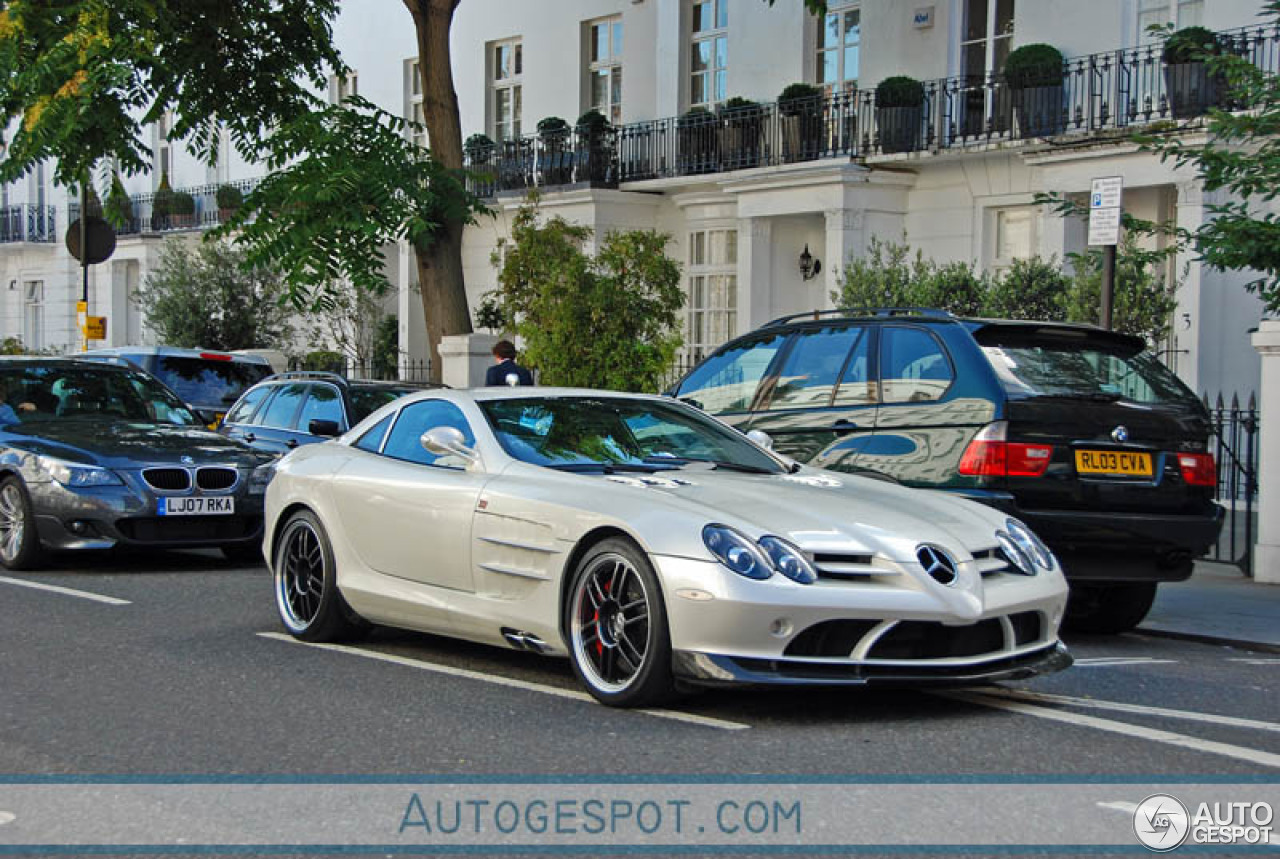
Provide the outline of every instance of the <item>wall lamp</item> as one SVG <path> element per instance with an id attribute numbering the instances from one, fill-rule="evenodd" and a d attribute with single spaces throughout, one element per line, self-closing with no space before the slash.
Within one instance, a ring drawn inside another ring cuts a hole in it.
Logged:
<path id="1" fill-rule="evenodd" d="M 803 280 L 807 281 L 820 274 L 822 269 L 821 262 L 812 256 L 806 242 L 806 244 L 799 258 L 799 267 Z"/>

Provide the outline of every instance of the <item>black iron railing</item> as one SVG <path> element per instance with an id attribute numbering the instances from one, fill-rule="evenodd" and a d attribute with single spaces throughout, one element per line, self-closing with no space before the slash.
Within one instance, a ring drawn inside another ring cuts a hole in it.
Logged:
<path id="1" fill-rule="evenodd" d="M 175 189 L 175 192 L 184 192 L 192 196 L 195 204 L 193 213 L 188 215 L 163 214 L 157 216 L 153 210 L 154 193 L 130 195 L 132 217 L 121 226 L 115 228 L 117 235 L 134 235 L 145 233 L 201 229 L 219 226 L 230 214 L 230 210 L 221 210 L 218 206 L 216 197 L 218 189 L 224 185 L 235 187 L 246 195 L 257 185 L 260 179 L 255 178 L 222 183 Z M 79 217 L 80 207 L 78 197 L 68 200 L 68 223 L 73 222 Z M 97 214 L 101 215 L 101 206 L 90 209 Z"/>
<path id="2" fill-rule="evenodd" d="M 42 206 L 24 204 L 0 208 L 0 243 L 28 242 L 49 243 L 57 241 L 56 226 L 56 207 L 50 205 Z"/>
<path id="3" fill-rule="evenodd" d="M 1258 479 L 1260 413 L 1252 393 L 1246 407 L 1242 407 L 1234 393 L 1228 406 L 1220 393 L 1213 404 L 1205 394 L 1204 402 L 1209 411 L 1213 428 L 1210 450 L 1215 455 L 1218 481 L 1216 499 L 1226 510 L 1225 524 L 1218 543 L 1207 559 L 1236 565 L 1247 575 L 1252 576 L 1253 546 L 1257 532 L 1254 519 L 1259 488 Z"/>
<path id="4" fill-rule="evenodd" d="M 1165 64 L 1160 43 L 1065 60 L 1060 86 L 1015 88 L 1000 74 L 923 81 L 923 100 L 918 106 L 878 107 L 874 90 L 854 90 L 807 101 L 789 101 L 626 124 L 586 142 L 577 132 L 517 138 L 468 155 L 468 166 L 478 174 L 471 187 L 484 196 L 534 187 L 580 184 L 614 187 L 620 182 L 705 174 L 830 158 L 861 158 L 919 151 L 936 151 L 989 143 L 1094 136 L 1163 122 L 1194 125 L 1215 108 L 1234 108 L 1224 84 L 1201 64 Z M 1272 74 L 1280 70 L 1280 27 L 1269 25 L 1217 33 L 1222 47 Z"/>

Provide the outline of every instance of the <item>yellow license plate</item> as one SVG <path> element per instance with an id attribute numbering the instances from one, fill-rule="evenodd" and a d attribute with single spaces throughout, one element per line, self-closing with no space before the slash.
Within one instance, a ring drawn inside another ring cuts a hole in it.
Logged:
<path id="1" fill-rule="evenodd" d="M 1077 472 L 1081 474 L 1100 474 L 1150 477 L 1153 472 L 1151 454 L 1121 451 L 1077 450 L 1075 454 Z"/>

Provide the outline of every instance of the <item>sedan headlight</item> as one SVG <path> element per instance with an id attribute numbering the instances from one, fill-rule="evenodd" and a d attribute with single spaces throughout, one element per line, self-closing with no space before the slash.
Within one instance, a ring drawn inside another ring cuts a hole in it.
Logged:
<path id="1" fill-rule="evenodd" d="M 72 463 L 49 457 L 40 456 L 38 460 L 39 464 L 55 481 L 69 488 L 81 488 L 122 484 L 121 479 L 113 472 L 103 467 Z"/>
<path id="2" fill-rule="evenodd" d="M 248 485 L 248 494 L 263 494 L 274 476 L 277 462 L 273 461 L 257 467 L 250 474 Z"/>
<path id="3" fill-rule="evenodd" d="M 816 571 L 800 550 L 794 546 L 774 536 L 765 536 L 760 539 L 759 544 L 766 554 L 777 572 L 801 584 L 811 584 L 817 581 L 818 576 Z"/>
<path id="4" fill-rule="evenodd" d="M 702 534 L 705 545 L 724 565 L 734 572 L 748 578 L 760 580 L 768 579 L 773 574 L 773 567 L 760 549 L 745 536 L 724 525 L 710 524 L 704 527 Z"/>
<path id="5" fill-rule="evenodd" d="M 1032 530 L 1019 520 L 1011 518 L 1006 521 L 1006 529 L 1014 541 L 1030 555 L 1039 566 L 1046 570 L 1052 570 L 1056 564 L 1056 559 L 1052 552 Z"/>

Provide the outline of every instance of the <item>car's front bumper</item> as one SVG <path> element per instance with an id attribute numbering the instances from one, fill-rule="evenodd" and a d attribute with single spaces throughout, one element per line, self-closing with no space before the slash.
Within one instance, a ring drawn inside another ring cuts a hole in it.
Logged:
<path id="1" fill-rule="evenodd" d="M 740 577 L 715 562 L 660 556 L 654 561 L 663 585 L 677 677 L 691 683 L 973 683 L 1061 670 L 1071 663 L 1057 636 L 1067 596 L 1066 583 L 1059 572 L 1027 576 L 1005 573 L 984 578 L 970 565 L 961 564 L 959 583 L 953 588 L 904 574 L 872 582 L 821 581 L 803 586 L 777 576 L 761 582 Z"/>

